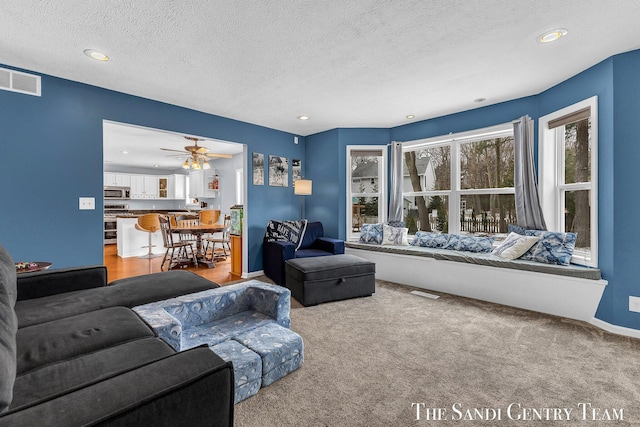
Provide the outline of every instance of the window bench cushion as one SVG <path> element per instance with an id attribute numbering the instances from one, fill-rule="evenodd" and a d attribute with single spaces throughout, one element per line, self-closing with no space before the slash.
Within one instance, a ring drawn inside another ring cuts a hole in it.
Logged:
<path id="1" fill-rule="evenodd" d="M 345 246 L 349 248 L 366 250 L 398 254 L 403 254 L 433 258 L 439 260 L 459 262 L 504 268 L 567 276 L 585 279 L 597 280 L 601 280 L 601 274 L 599 269 L 574 264 L 566 265 L 545 264 L 533 261 L 528 261 L 519 259 L 513 260 L 508 260 L 489 253 L 476 253 L 425 247 L 413 246 L 384 246 L 351 242 L 345 242 Z"/>

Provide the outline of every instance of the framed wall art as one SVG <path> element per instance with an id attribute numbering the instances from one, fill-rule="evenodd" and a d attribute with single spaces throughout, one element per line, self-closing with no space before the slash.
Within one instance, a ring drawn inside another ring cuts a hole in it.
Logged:
<path id="1" fill-rule="evenodd" d="M 292 182 L 294 182 L 302 178 L 301 160 L 297 159 L 292 159 Z"/>
<path id="2" fill-rule="evenodd" d="M 269 155 L 269 185 L 273 186 L 288 187 L 288 159 L 285 157 L 277 156 L 273 155 Z"/>
<path id="3" fill-rule="evenodd" d="M 264 153 L 258 153 L 254 152 L 252 156 L 253 185 L 264 185 L 264 175 L 265 171 L 264 164 Z"/>

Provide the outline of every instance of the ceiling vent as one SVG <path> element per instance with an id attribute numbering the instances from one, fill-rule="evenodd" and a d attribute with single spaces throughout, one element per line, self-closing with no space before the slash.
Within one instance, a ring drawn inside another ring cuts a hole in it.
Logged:
<path id="1" fill-rule="evenodd" d="M 41 96 L 41 77 L 39 76 L 25 73 L 2 68 L 0 68 L 0 89 L 37 96 Z"/>

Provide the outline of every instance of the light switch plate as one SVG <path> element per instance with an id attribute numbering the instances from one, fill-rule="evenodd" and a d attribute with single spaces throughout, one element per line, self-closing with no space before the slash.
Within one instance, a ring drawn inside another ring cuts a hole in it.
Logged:
<path id="1" fill-rule="evenodd" d="M 633 296 L 629 296 L 629 311 L 636 312 L 640 312 L 640 297 Z"/>
<path id="2" fill-rule="evenodd" d="M 82 210 L 95 210 L 95 198 L 93 197 L 80 197 L 79 200 L 79 209 Z"/>

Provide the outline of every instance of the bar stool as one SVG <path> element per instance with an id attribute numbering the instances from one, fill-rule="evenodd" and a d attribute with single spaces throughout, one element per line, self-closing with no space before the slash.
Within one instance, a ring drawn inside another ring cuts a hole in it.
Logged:
<path id="1" fill-rule="evenodd" d="M 148 259 L 154 258 L 162 256 L 161 254 L 152 254 L 152 247 L 156 246 L 152 244 L 152 234 L 160 230 L 160 224 L 158 214 L 145 214 L 137 218 L 138 222 L 134 226 L 137 230 L 142 231 L 148 233 L 148 246 L 141 246 L 144 247 L 148 247 L 148 253 L 139 257 L 139 258 Z"/>

